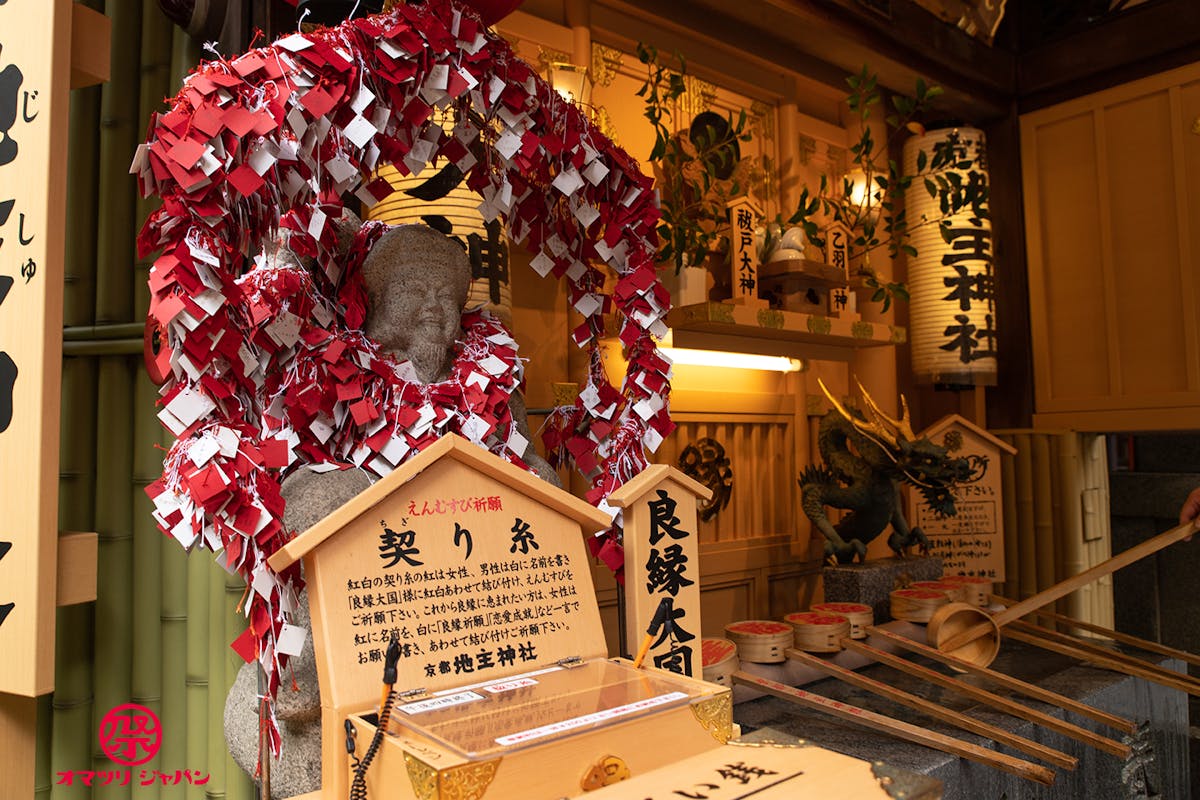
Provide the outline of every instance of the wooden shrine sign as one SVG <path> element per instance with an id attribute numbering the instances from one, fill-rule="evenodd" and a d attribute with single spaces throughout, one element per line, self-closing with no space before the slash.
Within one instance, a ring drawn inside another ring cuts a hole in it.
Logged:
<path id="1" fill-rule="evenodd" d="M 657 633 L 646 658 L 657 667 L 693 677 L 701 677 L 702 670 L 697 498 L 708 500 L 713 495 L 710 489 L 668 465 L 656 464 L 648 467 L 611 494 L 606 502 L 623 510 L 623 540 L 625 555 L 626 629 L 629 637 L 625 645 L 629 653 L 636 653 L 663 598 L 671 598 L 673 609 L 662 631 Z"/>
<path id="2" fill-rule="evenodd" d="M 72 2 L 0 3 L 0 515 L 0 650 L 7 654 L 0 662 L 0 691 L 31 697 L 52 691 L 54 666 L 59 426 L 67 123 L 70 83 Z"/>
<path id="3" fill-rule="evenodd" d="M 945 573 L 984 577 L 997 582 L 1005 580 L 1004 540 L 1001 462 L 1002 453 L 1015 454 L 1017 450 L 959 415 L 948 415 L 920 433 L 936 443 L 943 444 L 946 436 L 961 443 L 951 454 L 956 457 L 976 455 L 987 458 L 987 468 L 982 478 L 975 482 L 959 485 L 955 491 L 956 516 L 940 517 L 922 499 L 919 492 L 909 489 L 907 501 L 909 523 L 920 527 L 931 542 L 930 554 L 942 558 Z"/>
<path id="4" fill-rule="evenodd" d="M 346 798 L 354 768 L 345 748 L 347 719 L 356 731 L 360 759 L 375 733 L 385 650 L 394 634 L 400 647 L 396 688 L 409 694 L 392 715 L 387 735 L 365 778 L 372 798 L 510 798 L 574 796 L 599 759 L 617 753 L 634 775 L 721 745 L 732 735 L 732 704 L 728 689 L 652 668 L 633 669 L 627 661 L 608 660 L 584 537 L 611 525 L 609 515 L 455 435 L 447 435 L 286 545 L 268 560 L 277 572 L 304 558 L 322 706 L 322 798 Z M 655 741 L 655 748 L 637 747 L 639 741 Z"/>
<path id="5" fill-rule="evenodd" d="M 762 212 L 749 196 L 741 196 L 726 204 L 731 224 L 730 243 L 732 302 L 761 307 L 767 307 L 767 302 L 759 298 L 759 258 L 754 239 L 754 231 L 762 217 Z"/>

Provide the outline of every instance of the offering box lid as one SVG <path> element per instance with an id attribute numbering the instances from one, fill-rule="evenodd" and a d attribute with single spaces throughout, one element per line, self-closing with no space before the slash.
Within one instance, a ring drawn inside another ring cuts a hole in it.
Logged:
<path id="1" fill-rule="evenodd" d="M 482 758 L 503 755 L 608 725 L 620 723 L 689 703 L 694 699 L 708 695 L 703 684 L 656 670 L 640 670 L 625 662 L 596 659 L 571 667 L 552 667 L 511 676 L 504 680 L 458 687 L 406 704 L 397 704 L 392 715 L 392 734 L 406 728 L 468 758 Z"/>
<path id="2" fill-rule="evenodd" d="M 606 649 L 583 537 L 610 524 L 608 515 L 455 435 L 445 437 L 293 540 L 269 561 L 276 570 L 303 555 L 323 703 L 345 710 L 372 709 L 378 704 L 385 651 L 395 633 L 401 650 L 396 687 L 399 692 L 421 688 L 429 692 L 506 677 L 554 665 L 563 658 L 603 658 Z"/>

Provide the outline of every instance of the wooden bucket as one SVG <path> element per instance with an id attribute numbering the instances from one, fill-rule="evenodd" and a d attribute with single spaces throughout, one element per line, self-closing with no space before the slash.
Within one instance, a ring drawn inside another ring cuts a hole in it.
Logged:
<path id="1" fill-rule="evenodd" d="M 842 649 L 841 640 L 849 637 L 851 626 L 847 618 L 838 614 L 810 611 L 788 614 L 783 619 L 794 628 L 794 648 L 807 652 L 824 653 L 838 652 Z"/>
<path id="2" fill-rule="evenodd" d="M 732 686 L 732 675 L 739 667 L 738 648 L 732 641 L 722 638 L 703 638 L 702 643 L 702 656 L 703 680 L 728 687 Z"/>
<path id="3" fill-rule="evenodd" d="M 930 646 L 941 650 L 941 642 L 962 631 L 984 622 L 990 625 L 988 633 L 946 654 L 985 668 L 992 663 L 998 653 L 1000 645 L 1000 629 L 992 616 L 979 608 L 966 603 L 949 603 L 936 610 L 929 622 L 927 629 L 927 641 Z"/>
<path id="4" fill-rule="evenodd" d="M 769 620 L 749 620 L 731 623 L 725 626 L 726 637 L 736 645 L 740 660 L 759 663 L 783 663 L 786 659 L 785 650 L 794 644 L 794 629 L 790 624 Z"/>
<path id="5" fill-rule="evenodd" d="M 945 592 L 950 602 L 966 602 L 966 588 L 961 584 L 940 580 L 938 581 L 919 581 L 911 583 L 908 588 L 921 589 L 928 589 Z"/>
<path id="6" fill-rule="evenodd" d="M 920 623 L 928 623 L 938 609 L 950 602 L 948 595 L 944 591 L 927 589 L 908 588 L 895 590 L 890 593 L 890 611 L 893 618 Z"/>
<path id="7" fill-rule="evenodd" d="M 847 602 L 832 602 L 813 605 L 810 610 L 816 612 L 839 615 L 844 617 L 850 622 L 850 638 L 857 639 L 865 639 L 868 635 L 865 628 L 874 624 L 874 615 L 873 608 L 866 604 Z"/>
<path id="8" fill-rule="evenodd" d="M 995 582 L 989 578 L 960 575 L 942 576 L 941 582 L 962 585 L 965 596 L 962 601 L 974 606 L 983 607 L 988 604 L 988 596 L 993 590 Z"/>

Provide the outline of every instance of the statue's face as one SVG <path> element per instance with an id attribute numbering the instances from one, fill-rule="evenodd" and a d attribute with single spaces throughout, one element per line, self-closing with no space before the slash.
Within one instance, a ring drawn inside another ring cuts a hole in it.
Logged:
<path id="1" fill-rule="evenodd" d="M 406 226 L 391 230 L 379 240 L 364 263 L 363 274 L 369 304 L 364 331 L 390 352 L 402 358 L 431 358 L 433 354 L 444 354 L 450 350 L 460 330 L 460 319 L 470 279 L 470 264 L 466 253 L 455 243 L 433 230 L 419 226 Z"/>
<path id="2" fill-rule="evenodd" d="M 448 349 L 456 339 L 460 328 L 461 302 L 454 286 L 431 275 L 428 281 L 395 280 L 370 293 L 370 305 L 364 327 L 365 332 L 391 353 L 402 356 L 410 356 L 413 346 L 418 345 Z"/>

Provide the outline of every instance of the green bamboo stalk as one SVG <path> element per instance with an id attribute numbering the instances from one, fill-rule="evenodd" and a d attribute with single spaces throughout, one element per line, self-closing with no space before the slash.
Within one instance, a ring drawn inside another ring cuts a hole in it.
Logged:
<path id="1" fill-rule="evenodd" d="M 159 7 L 158 0 L 143 0 L 140 61 L 141 75 L 138 118 L 144 126 L 153 112 L 162 110 L 164 100 L 173 88 L 171 81 L 173 26 Z M 134 321 L 144 320 L 148 310 L 149 294 L 147 282 L 149 268 L 153 262 L 153 258 L 141 258 L 136 261 L 133 287 L 134 295 Z M 162 203 L 157 197 L 142 198 L 138 192 L 135 204 L 135 226 L 138 231 L 151 212 Z"/>
<path id="2" fill-rule="evenodd" d="M 133 604 L 132 578 L 133 556 L 131 484 L 132 478 L 132 422 L 129 411 L 133 405 L 133 362 L 127 357 L 105 357 L 99 363 L 99 387 L 96 407 L 98 464 L 103 464 L 103 469 L 98 469 L 95 523 L 99 539 L 95 627 L 94 724 L 113 707 L 130 701 L 133 637 L 130 624 Z M 92 788 L 95 800 L 130 800 L 132 787 L 113 784 Z M 93 769 L 100 771 L 115 769 L 113 763 L 97 746 Z M 99 276 L 102 283 L 108 278 L 102 271 Z"/>
<path id="3" fill-rule="evenodd" d="M 139 119 L 138 94 L 130 89 L 138 84 L 139 72 L 142 0 L 107 0 L 106 12 L 112 23 L 112 40 L 109 82 L 102 86 L 99 175 L 101 221 L 97 239 L 96 322 L 129 322 L 133 313 L 132 298 L 133 271 L 129 268 L 135 259 L 135 183 L 128 173 L 128 166 L 142 130 L 143 120 Z"/>
<path id="4" fill-rule="evenodd" d="M 206 700 L 207 675 L 204 651 L 207 634 L 207 618 L 195 609 L 206 608 L 207 584 L 203 579 L 206 567 L 202 553 L 193 559 L 174 541 L 165 541 L 161 549 L 163 599 L 162 608 L 162 652 L 164 742 L 160 756 L 163 764 L 179 764 L 182 769 L 205 770 L 206 742 L 192 730 L 194 721 L 203 719 Z M 178 27 L 172 29 L 171 71 L 168 93 L 178 88 L 184 77 L 198 61 L 199 46 Z M 204 797 L 202 787 L 166 786 L 160 792 L 162 800 L 179 800 Z M 172 436 L 163 430 L 159 440 L 168 447 Z"/>
<path id="5" fill-rule="evenodd" d="M 68 173 L 68 188 L 66 200 L 66 218 L 63 325 L 85 325 L 94 322 L 95 298 L 95 256 L 97 217 L 98 165 L 98 129 L 101 95 L 101 87 L 95 86 L 71 92 L 67 165 Z M 64 395 L 64 406 L 68 399 Z"/>
<path id="6" fill-rule="evenodd" d="M 226 573 L 224 582 L 225 594 L 224 625 L 223 639 L 218 646 L 225 656 L 225 675 L 223 695 L 227 695 L 235 680 L 240 669 L 246 662 L 228 645 L 245 629 L 247 622 L 244 614 L 237 611 L 245 590 L 245 581 L 239 576 L 232 573 Z M 255 800 L 255 787 L 253 781 L 232 759 L 225 747 L 226 795 L 227 800 Z"/>
<path id="7" fill-rule="evenodd" d="M 160 551 L 162 597 L 161 610 L 161 632 L 162 708 L 163 744 L 160 753 L 161 763 L 179 768 L 196 770 L 203 767 L 202 763 L 189 763 L 187 744 L 187 714 L 188 692 L 187 686 L 188 620 L 188 558 L 186 552 L 172 539 L 163 542 Z M 160 792 L 161 800 L 183 800 L 187 791 L 185 785 L 164 786 Z"/>
<path id="8" fill-rule="evenodd" d="M 35 760 L 35 777 L 34 798 L 49 798 L 52 782 L 50 765 L 52 724 L 52 694 L 39 696 L 37 706 Z"/>
<path id="9" fill-rule="evenodd" d="M 223 711 L 228 688 L 225 682 L 225 579 L 226 573 L 212 560 L 211 553 L 205 551 L 203 555 L 209 563 L 209 604 L 210 624 L 208 642 L 209 673 L 210 677 L 206 729 L 208 749 L 205 767 L 211 777 L 205 788 L 207 797 L 211 800 L 221 800 L 226 797 L 226 750 L 223 732 Z"/>
<path id="10" fill-rule="evenodd" d="M 133 417 L 133 482 L 132 486 L 133 574 L 133 595 L 132 626 L 133 630 L 131 688 L 132 701 L 147 706 L 162 718 L 163 677 L 162 672 L 162 613 L 163 589 L 159 574 L 162 557 L 163 538 L 151 514 L 153 505 L 143 490 L 161 473 L 161 453 L 156 447 L 162 428 L 153 412 L 158 390 L 135 359 L 135 404 L 128 411 Z M 138 789 L 137 800 L 160 800 L 162 783 Z M 162 760 L 161 753 L 144 767 L 169 771 L 186 768 L 181 764 Z"/>
<path id="11" fill-rule="evenodd" d="M 52 781 L 57 771 L 85 770 L 90 768 L 94 735 L 92 725 L 93 608 L 90 603 L 58 609 L 56 617 L 55 689 L 51 705 L 52 726 L 49 749 L 50 761 L 48 779 Z M 95 408 L 97 387 L 97 364 L 90 359 L 65 359 L 62 366 L 62 407 L 60 447 L 59 519 L 62 530 L 93 531 L 96 442 Z M 48 796 L 56 800 L 85 800 L 91 796 L 87 787 L 52 784 Z M 87 292 L 87 284 L 66 284 L 66 297 Z M 90 298 L 77 304 L 90 315 L 93 307 Z"/>
<path id="12" fill-rule="evenodd" d="M 186 720 L 186 757 L 189 769 L 209 769 L 208 760 L 207 720 L 209 685 L 209 632 L 210 555 L 206 550 L 191 553 L 187 561 Z M 204 800 L 205 794 L 203 786 L 189 786 L 185 794 L 187 800 Z"/>
<path id="13" fill-rule="evenodd" d="M 201 62 L 201 44 L 187 35 L 185 31 L 177 27 L 173 31 L 172 56 L 170 86 L 170 96 L 181 87 L 184 79 L 193 68 Z"/>

